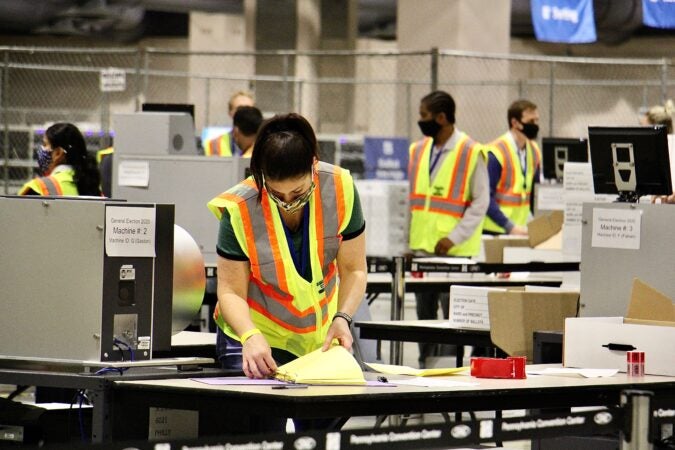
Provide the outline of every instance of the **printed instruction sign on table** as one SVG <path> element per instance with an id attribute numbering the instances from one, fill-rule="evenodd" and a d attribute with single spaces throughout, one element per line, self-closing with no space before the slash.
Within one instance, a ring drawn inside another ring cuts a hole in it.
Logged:
<path id="1" fill-rule="evenodd" d="M 450 289 L 449 306 L 449 319 L 451 327 L 484 330 L 490 330 L 488 299 L 488 292 L 493 291 L 503 291 L 506 289 L 497 288 L 475 287 L 468 286 L 452 285 Z"/>
<path id="2" fill-rule="evenodd" d="M 155 257 L 155 234 L 156 214 L 155 207 L 136 207 L 107 205 L 105 219 L 105 248 L 107 256 L 115 257 L 119 256 L 142 257 Z"/>

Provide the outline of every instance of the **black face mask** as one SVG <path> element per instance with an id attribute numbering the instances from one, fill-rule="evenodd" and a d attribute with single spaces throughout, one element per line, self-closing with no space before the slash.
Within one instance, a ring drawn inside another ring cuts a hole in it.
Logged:
<path id="1" fill-rule="evenodd" d="M 418 121 L 418 125 L 423 135 L 433 138 L 435 138 L 442 126 L 433 119 L 430 120 L 422 121 Z"/>
<path id="2" fill-rule="evenodd" d="M 522 123 L 523 127 L 522 132 L 528 139 L 532 140 L 537 138 L 539 127 L 537 124 L 533 123 Z"/>

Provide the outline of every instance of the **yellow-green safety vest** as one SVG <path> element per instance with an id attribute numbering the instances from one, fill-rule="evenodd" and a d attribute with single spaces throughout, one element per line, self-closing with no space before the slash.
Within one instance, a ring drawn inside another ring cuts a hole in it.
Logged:
<path id="1" fill-rule="evenodd" d="M 204 152 L 205 156 L 212 156 L 229 157 L 233 156 L 233 151 L 231 143 L 232 139 L 231 133 L 226 133 L 216 138 L 212 139 L 206 141 L 204 145 Z"/>
<path id="2" fill-rule="evenodd" d="M 31 190 L 42 196 L 78 196 L 79 194 L 76 183 L 74 181 L 75 172 L 73 168 L 68 170 L 60 171 L 50 176 L 35 178 L 24 185 L 18 192 L 19 195 L 24 195 Z"/>
<path id="3" fill-rule="evenodd" d="M 317 187 L 309 200 L 309 247 L 311 271 L 311 282 L 306 280 L 297 272 L 287 240 L 278 208 L 263 188 L 261 203 L 257 202 L 258 190 L 251 177 L 211 200 L 207 205 L 220 221 L 224 209 L 229 212 L 234 233 L 240 246 L 250 260 L 250 274 L 247 297 L 247 301 L 253 323 L 259 328 L 271 346 L 301 356 L 321 347 L 325 338 L 333 316 L 337 310 L 338 286 L 336 258 L 343 232 L 351 218 L 354 200 L 354 187 L 352 178 L 348 171 L 320 161 L 315 168 L 313 181 Z M 224 333 L 235 339 L 240 339 L 231 327 L 226 324 L 217 307 L 213 317 Z"/>
<path id="4" fill-rule="evenodd" d="M 410 188 L 409 196 L 411 215 L 409 246 L 412 250 L 422 250 L 433 254 L 437 242 L 448 235 L 458 224 L 472 200 L 470 182 L 479 159 L 484 157 L 480 145 L 462 131 L 455 146 L 445 158 L 437 171 L 433 180 L 430 179 L 430 161 L 433 139 L 426 138 L 411 145 L 408 171 Z M 478 226 L 469 239 L 455 245 L 449 250 L 448 255 L 457 256 L 477 256 L 480 250 L 481 232 L 482 227 Z"/>
<path id="5" fill-rule="evenodd" d="M 516 225 L 525 226 L 530 213 L 530 200 L 536 171 L 541 168 L 541 152 L 536 142 L 532 140 L 527 140 L 526 149 L 527 166 L 525 173 L 523 173 L 517 149 L 508 131 L 486 147 L 487 152 L 494 154 L 502 168 L 500 178 L 496 188 L 495 199 L 503 214 Z M 482 227 L 488 231 L 499 233 L 506 233 L 505 229 L 497 224 L 487 216 Z"/>

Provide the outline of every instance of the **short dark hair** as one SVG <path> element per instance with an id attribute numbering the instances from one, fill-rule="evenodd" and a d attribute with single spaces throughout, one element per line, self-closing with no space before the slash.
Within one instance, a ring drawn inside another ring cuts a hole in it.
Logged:
<path id="1" fill-rule="evenodd" d="M 262 199 L 263 177 L 273 180 L 285 180 L 299 177 L 311 172 L 314 161 L 318 159 L 318 147 L 315 134 L 309 122 L 299 114 L 291 113 L 282 115 L 277 115 L 263 122 L 256 139 L 250 165 L 250 170 L 259 191 L 258 202 Z"/>
<path id="2" fill-rule="evenodd" d="M 507 114 L 508 127 L 511 128 L 511 119 L 515 118 L 516 120 L 521 121 L 524 110 L 533 110 L 537 109 L 537 105 L 530 101 L 525 99 L 521 99 L 512 103 L 509 107 Z"/>
<path id="3" fill-rule="evenodd" d="M 444 91 L 433 91 L 422 98 L 421 103 L 423 103 L 430 112 L 435 115 L 436 115 L 444 112 L 449 123 L 454 124 L 455 122 L 455 113 L 456 107 L 455 102 L 451 95 Z"/>
<path id="4" fill-rule="evenodd" d="M 237 109 L 233 117 L 233 126 L 236 126 L 240 131 L 240 132 L 246 136 L 251 136 L 257 133 L 263 121 L 263 117 L 261 111 L 257 108 L 253 106 L 239 106 Z"/>

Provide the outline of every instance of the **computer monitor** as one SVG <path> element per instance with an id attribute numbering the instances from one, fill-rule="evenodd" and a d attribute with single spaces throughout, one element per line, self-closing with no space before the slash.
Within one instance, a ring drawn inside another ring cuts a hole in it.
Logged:
<path id="1" fill-rule="evenodd" d="M 563 179 L 564 167 L 565 162 L 588 162 L 588 143 L 586 138 L 572 138 L 544 137 L 542 141 L 543 165 L 543 175 L 545 179 L 556 180 L 562 183 Z"/>
<path id="2" fill-rule="evenodd" d="M 192 119 L 194 126 L 194 104 L 162 103 L 142 103 L 141 108 L 141 112 L 173 112 L 186 113 L 190 115 Z"/>
<path id="3" fill-rule="evenodd" d="M 636 202 L 642 195 L 668 195 L 673 193 L 667 139 L 667 129 L 661 125 L 641 127 L 589 127 L 590 154 L 595 194 L 619 194 L 619 201 Z"/>

